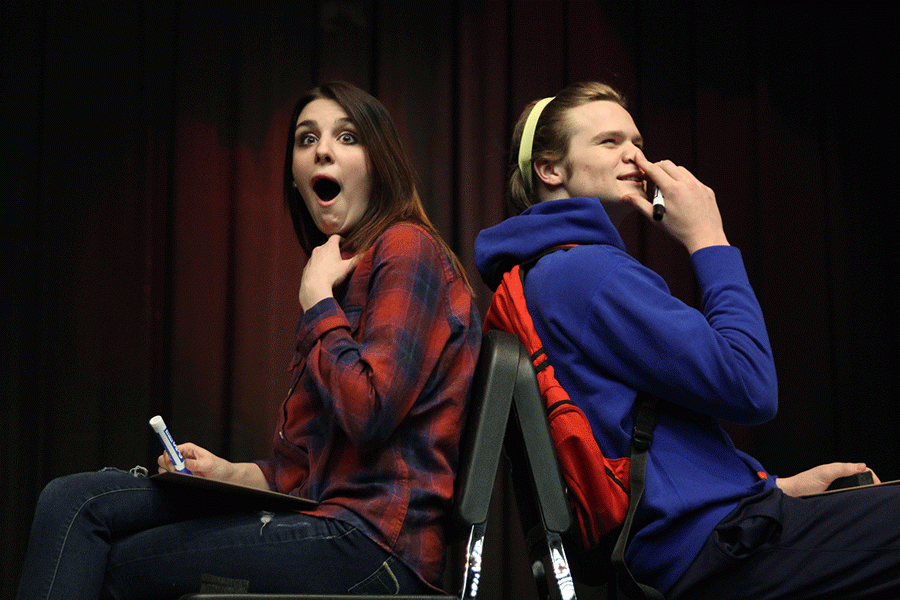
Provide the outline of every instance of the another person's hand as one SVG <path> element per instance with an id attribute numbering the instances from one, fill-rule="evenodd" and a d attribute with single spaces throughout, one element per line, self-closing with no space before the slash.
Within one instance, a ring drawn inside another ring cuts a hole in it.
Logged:
<path id="1" fill-rule="evenodd" d="M 357 255 L 345 260 L 341 255 L 340 250 L 341 236 L 332 234 L 324 244 L 314 248 L 308 261 L 303 270 L 299 293 L 299 302 L 304 311 L 309 309 L 323 299 L 333 296 L 333 288 L 340 283 L 355 269 L 361 257 Z"/>
<path id="2" fill-rule="evenodd" d="M 684 167 L 678 166 L 668 160 L 653 163 L 646 158 L 640 150 L 635 153 L 635 163 L 660 190 L 665 198 L 666 212 L 662 221 L 653 221 L 686 247 L 690 254 L 706 246 L 729 245 L 723 229 L 721 217 L 713 190 L 706 186 Z M 652 221 L 652 198 L 646 198 L 636 195 L 629 195 L 622 199 L 630 203 Z"/>
<path id="3" fill-rule="evenodd" d="M 812 468 L 791 477 L 783 478 L 779 477 L 775 482 L 785 494 L 796 497 L 824 492 L 837 478 L 859 474 L 868 470 L 865 464 L 859 463 L 829 463 Z M 875 483 L 881 482 L 873 472 L 873 478 Z"/>

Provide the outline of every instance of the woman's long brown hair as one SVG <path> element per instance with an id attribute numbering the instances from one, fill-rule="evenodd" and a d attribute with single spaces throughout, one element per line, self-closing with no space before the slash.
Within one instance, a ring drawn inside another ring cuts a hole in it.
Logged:
<path id="1" fill-rule="evenodd" d="M 446 253 L 457 273 L 472 290 L 465 270 L 457 257 L 442 238 L 428 218 L 415 185 L 415 174 L 402 145 L 394 123 L 384 106 L 368 93 L 348 83 L 339 81 L 324 84 L 310 90 L 298 100 L 289 123 L 284 166 L 284 200 L 289 210 L 297 238 L 304 251 L 309 255 L 313 248 L 324 243 L 327 238 L 316 226 L 299 192 L 294 184 L 292 169 L 296 122 L 305 106 L 315 99 L 330 99 L 342 107 L 356 127 L 361 143 L 365 147 L 372 172 L 372 194 L 367 208 L 360 220 L 344 237 L 343 247 L 355 253 L 366 252 L 391 225 L 403 222 L 415 223 L 426 230 Z"/>

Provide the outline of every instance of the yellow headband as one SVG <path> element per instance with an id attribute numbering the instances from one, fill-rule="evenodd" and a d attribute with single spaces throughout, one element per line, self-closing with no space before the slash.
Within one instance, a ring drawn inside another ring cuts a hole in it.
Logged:
<path id="1" fill-rule="evenodd" d="M 526 122 L 524 126 L 518 154 L 518 163 L 525 185 L 527 191 L 532 190 L 532 173 L 531 164 L 534 136 L 536 128 L 540 115 L 548 103 L 554 99 L 554 97 L 548 97 L 537 102 L 527 117 Z"/>

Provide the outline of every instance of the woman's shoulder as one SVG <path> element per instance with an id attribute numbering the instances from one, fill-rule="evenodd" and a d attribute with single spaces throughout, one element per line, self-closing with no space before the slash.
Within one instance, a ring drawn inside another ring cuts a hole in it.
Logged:
<path id="1" fill-rule="evenodd" d="M 418 224 L 410 222 L 400 222 L 390 226 L 376 239 L 372 249 L 375 256 L 404 256 L 427 262 L 442 261 L 443 255 L 440 246 L 430 233 Z"/>
<path id="2" fill-rule="evenodd" d="M 407 269 L 418 277 L 426 276 L 439 278 L 444 286 L 466 285 L 465 280 L 456 270 L 448 252 L 429 230 L 417 223 L 405 221 L 394 224 L 387 228 L 375 242 L 370 251 L 373 268 L 390 263 L 397 267 Z"/>
<path id="3" fill-rule="evenodd" d="M 414 243 L 425 240 L 435 243 L 431 235 L 420 225 L 414 222 L 402 221 L 390 225 L 378 239 L 375 243 L 382 242 L 402 242 L 404 241 Z"/>

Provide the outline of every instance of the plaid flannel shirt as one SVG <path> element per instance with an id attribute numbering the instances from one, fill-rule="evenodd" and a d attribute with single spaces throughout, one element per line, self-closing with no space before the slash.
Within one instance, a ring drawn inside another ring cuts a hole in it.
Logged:
<path id="1" fill-rule="evenodd" d="M 426 583 L 438 587 L 443 567 L 444 543 L 442 520 L 452 500 L 459 444 L 472 375 L 480 347 L 481 321 L 471 295 L 436 242 L 418 226 L 398 223 L 380 237 L 332 299 L 320 301 L 300 318 L 293 368 L 295 383 L 282 408 L 275 437 L 275 458 L 258 462 L 273 489 L 320 501 L 313 514 L 348 521 L 411 567 Z"/>

